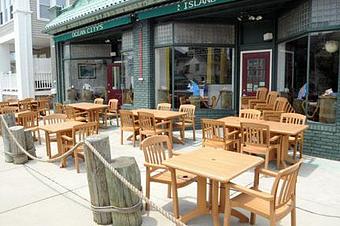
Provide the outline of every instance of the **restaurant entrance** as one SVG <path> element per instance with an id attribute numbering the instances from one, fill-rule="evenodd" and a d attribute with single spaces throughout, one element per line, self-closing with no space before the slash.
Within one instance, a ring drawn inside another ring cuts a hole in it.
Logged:
<path id="1" fill-rule="evenodd" d="M 121 69 L 121 62 L 119 61 L 117 61 L 107 66 L 107 95 L 108 99 L 118 99 L 119 102 L 118 102 L 120 106 L 122 103 L 122 90 L 120 87 Z"/>

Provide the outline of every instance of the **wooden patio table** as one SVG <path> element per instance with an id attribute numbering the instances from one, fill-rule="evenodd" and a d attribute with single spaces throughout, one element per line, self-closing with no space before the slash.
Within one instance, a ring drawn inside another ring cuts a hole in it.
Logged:
<path id="1" fill-rule="evenodd" d="M 109 105 L 100 104 L 96 104 L 92 103 L 82 102 L 83 103 L 78 103 L 70 104 L 68 105 L 76 109 L 88 112 L 89 120 L 89 122 L 93 122 L 96 121 L 96 116 L 100 114 L 98 113 L 104 110 L 107 110 L 108 106 Z"/>
<path id="2" fill-rule="evenodd" d="M 9 106 L 18 106 L 19 101 L 12 101 L 14 102 L 9 102 Z M 33 100 L 29 102 L 34 105 L 35 103 L 35 105 L 39 102 L 37 100 Z"/>
<path id="3" fill-rule="evenodd" d="M 224 196 L 230 192 L 221 188 L 220 193 L 220 206 L 218 202 L 219 184 L 227 184 L 228 182 L 251 168 L 260 166 L 264 161 L 262 158 L 228 151 L 211 148 L 199 148 L 198 150 L 172 157 L 161 164 L 163 164 L 168 167 L 171 172 L 172 182 L 176 182 L 176 170 L 181 170 L 198 176 L 197 181 L 197 207 L 192 211 L 180 217 L 179 212 L 177 188 L 176 183 L 172 183 L 173 206 L 174 216 L 181 219 L 181 221 L 186 222 L 198 216 L 208 214 L 211 212 L 214 226 L 220 226 L 219 213 L 224 211 L 225 205 L 229 205 L 229 196 Z M 210 179 L 212 187 L 211 210 L 207 204 L 206 183 L 207 179 Z M 241 222 L 249 222 L 248 218 L 236 210 L 231 210 L 232 215 L 238 217 Z"/>
<path id="4" fill-rule="evenodd" d="M 289 140 L 289 136 L 294 136 L 302 132 L 308 128 L 308 125 L 300 125 L 290 124 L 272 121 L 259 120 L 255 119 L 248 119 L 237 117 L 225 117 L 217 120 L 220 121 L 224 122 L 227 127 L 232 128 L 240 128 L 242 122 L 247 123 L 257 123 L 269 126 L 270 132 L 279 135 L 281 135 L 282 138 L 281 143 L 281 163 L 285 168 L 286 166 L 286 162 L 287 160 L 292 161 L 288 158 Z"/>
<path id="5" fill-rule="evenodd" d="M 42 125 L 38 128 L 44 131 L 45 131 L 45 138 L 47 154 L 48 154 L 49 158 L 55 157 L 59 156 L 65 152 L 62 148 L 62 141 L 61 137 L 64 133 L 72 131 L 73 127 L 75 126 L 84 124 L 84 122 L 81 122 L 73 120 L 69 120 L 64 122 L 56 124 Z M 58 155 L 52 156 L 51 157 L 51 153 L 50 134 L 56 134 Z M 66 167 L 66 158 L 64 158 L 61 163 L 61 167 Z"/>
<path id="6" fill-rule="evenodd" d="M 188 113 L 183 112 L 173 111 L 160 110 L 154 109 L 134 109 L 136 110 L 132 110 L 133 114 L 137 117 L 138 115 L 138 111 L 146 112 L 151 113 L 155 116 L 156 119 L 166 121 L 170 121 L 171 124 L 172 122 L 172 121 L 178 118 L 181 120 L 184 120 L 184 116 Z M 172 135 L 173 141 L 173 142 L 177 143 L 184 144 L 184 140 L 177 138 Z M 172 133 L 174 131 L 171 131 L 171 135 Z"/>

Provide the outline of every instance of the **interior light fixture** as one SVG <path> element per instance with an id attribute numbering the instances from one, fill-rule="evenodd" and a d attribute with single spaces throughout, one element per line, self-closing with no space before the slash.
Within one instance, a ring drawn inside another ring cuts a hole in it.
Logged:
<path id="1" fill-rule="evenodd" d="M 333 53 L 337 51 L 338 51 L 339 47 L 339 42 L 334 40 L 328 40 L 330 41 L 326 41 L 325 46 L 325 50 L 329 53 Z"/>
<path id="2" fill-rule="evenodd" d="M 260 15 L 259 14 L 256 18 L 257 21 L 262 20 L 264 18 Z"/>
<path id="3" fill-rule="evenodd" d="M 106 39 L 105 42 L 106 43 L 110 43 L 111 42 L 110 39 Z"/>
<path id="4" fill-rule="evenodd" d="M 249 15 L 248 20 L 253 21 L 256 19 L 254 16 L 250 16 Z"/>

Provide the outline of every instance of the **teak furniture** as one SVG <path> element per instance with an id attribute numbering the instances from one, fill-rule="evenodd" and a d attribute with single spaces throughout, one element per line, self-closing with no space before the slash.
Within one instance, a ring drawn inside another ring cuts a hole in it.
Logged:
<path id="1" fill-rule="evenodd" d="M 94 104 L 99 104 L 103 105 L 104 103 L 104 99 L 102 98 L 98 98 L 94 99 Z"/>
<path id="2" fill-rule="evenodd" d="M 61 137 L 64 133 L 71 132 L 74 126 L 85 124 L 86 123 L 78 121 L 72 120 L 68 120 L 62 123 L 38 126 L 40 127 L 38 128 L 46 132 L 48 135 L 45 136 L 49 136 L 50 133 L 51 134 L 56 134 L 57 142 L 58 153 L 56 156 L 58 156 L 62 154 L 63 153 L 62 146 L 62 142 Z M 66 167 L 66 159 L 65 157 L 62 161 L 61 166 L 62 167 Z M 51 144 L 46 142 L 46 145 L 50 145 Z M 52 149 L 50 147 L 46 147 L 50 150 Z M 55 156 L 51 156 L 54 157 L 56 157 Z"/>
<path id="3" fill-rule="evenodd" d="M 39 98 L 37 101 L 37 109 L 36 109 L 38 113 L 44 115 L 44 117 L 47 113 L 47 111 L 49 115 L 50 113 L 50 104 L 49 99 L 45 97 L 46 98 Z"/>
<path id="4" fill-rule="evenodd" d="M 162 183 L 168 185 L 168 198 L 171 198 L 171 185 L 172 181 L 171 174 L 167 167 L 162 164 L 163 161 L 173 157 L 172 147 L 168 136 L 162 135 L 157 135 L 145 139 L 141 144 L 141 148 L 143 151 L 145 160 L 144 165 L 146 168 L 146 197 L 150 198 L 150 186 L 151 182 Z M 176 183 L 176 187 L 179 188 L 186 186 L 195 181 L 196 176 L 182 171 L 177 171 Z M 166 153 L 166 151 L 164 147 L 168 148 Z M 148 206 L 145 207 L 148 209 Z"/>
<path id="5" fill-rule="evenodd" d="M 121 143 L 123 146 L 123 132 L 126 131 L 131 132 L 133 133 L 132 138 L 134 148 L 135 146 L 136 137 L 139 133 L 139 129 L 138 120 L 136 120 L 134 115 L 133 112 L 126 110 L 120 110 L 121 128 L 120 126 L 121 134 Z"/>
<path id="6" fill-rule="evenodd" d="M 35 135 L 36 131 L 38 135 L 38 141 L 40 145 L 41 143 L 40 133 L 39 129 L 38 116 L 37 112 L 29 111 L 24 111 L 26 112 L 21 112 L 18 116 L 18 120 L 19 124 L 23 126 L 25 130 L 26 131 L 30 131 L 32 132 L 35 139 L 36 139 L 36 133 Z"/>
<path id="7" fill-rule="evenodd" d="M 241 123 L 240 136 L 241 134 L 241 140 L 240 153 L 246 153 L 259 155 L 263 155 L 265 158 L 265 168 L 267 170 L 270 156 L 270 152 L 276 151 L 277 155 L 277 166 L 279 169 L 280 163 L 280 136 L 275 136 L 271 137 L 269 127 L 270 126 L 266 125 L 255 123 Z"/>
<path id="8" fill-rule="evenodd" d="M 241 109 L 248 109 L 250 108 L 249 103 L 250 99 L 251 100 L 265 101 L 267 96 L 268 90 L 267 88 L 263 87 L 260 88 L 259 87 L 256 93 L 256 96 L 242 96 L 241 99 Z"/>
<path id="9" fill-rule="evenodd" d="M 263 102 L 263 100 L 249 100 L 249 108 L 253 109 L 257 109 L 261 110 L 262 108 L 271 109 L 273 108 L 275 101 L 279 96 L 279 93 L 275 91 L 269 91 L 266 98 Z"/>
<path id="10" fill-rule="evenodd" d="M 171 146 L 172 144 L 172 126 L 171 121 L 165 121 L 157 122 L 155 117 L 153 113 L 152 113 L 140 111 L 138 113 L 139 133 L 140 137 L 140 145 L 144 137 L 147 137 L 155 135 L 167 134 L 170 140 Z"/>
<path id="11" fill-rule="evenodd" d="M 163 110 L 170 111 L 171 109 L 171 104 L 169 103 L 159 103 L 157 106 L 157 110 Z"/>
<path id="12" fill-rule="evenodd" d="M 54 114 L 55 113 L 61 114 L 65 112 L 63 112 L 64 110 L 64 105 L 60 103 L 56 103 L 55 106 Z"/>
<path id="13" fill-rule="evenodd" d="M 207 147 L 205 146 L 216 148 L 221 148 L 225 150 L 231 150 L 229 147 L 232 145 L 236 145 L 237 149 L 239 147 L 238 143 L 239 141 L 236 136 L 238 135 L 238 131 L 236 131 L 229 133 L 224 123 L 216 120 L 210 119 L 202 119 L 202 124 L 201 122 L 202 128 L 202 147 Z"/>
<path id="14" fill-rule="evenodd" d="M 76 111 L 73 107 L 69 106 L 64 106 L 63 110 L 64 114 L 66 114 L 68 119 L 82 122 L 86 122 L 85 112 L 76 112 Z"/>
<path id="15" fill-rule="evenodd" d="M 82 111 L 86 111 L 88 114 L 88 118 L 89 122 L 97 122 L 99 126 L 99 113 L 107 109 L 108 107 L 108 105 L 101 104 L 87 103 L 83 102 L 85 103 L 77 103 L 67 105 L 70 106 L 74 108 Z"/>
<path id="16" fill-rule="evenodd" d="M 262 109 L 263 117 L 264 120 L 271 121 L 275 121 L 279 122 L 282 113 L 286 112 L 287 108 L 288 102 L 287 98 L 283 97 L 278 97 L 275 102 L 274 105 L 273 109 Z"/>
<path id="17" fill-rule="evenodd" d="M 288 124 L 272 121 L 259 120 L 251 119 L 247 119 L 236 117 L 225 117 L 217 120 L 224 122 L 226 126 L 226 127 L 240 129 L 241 125 L 242 122 L 249 123 L 256 123 L 266 125 L 268 125 L 271 133 L 278 135 L 281 135 L 281 149 L 280 147 L 281 154 L 281 158 L 280 156 L 281 163 L 284 167 L 286 166 L 286 162 L 284 161 L 288 160 L 289 137 L 290 136 L 294 136 L 301 133 L 302 132 L 308 128 L 308 126 L 306 125 L 298 125 L 292 124 L 288 126 L 286 125 Z"/>
<path id="18" fill-rule="evenodd" d="M 43 117 L 43 124 L 46 125 L 53 125 L 62 123 L 66 121 L 67 119 L 67 115 L 63 114 L 53 114 Z M 45 133 L 46 151 L 49 158 L 51 158 L 51 154 L 50 143 L 53 142 L 57 142 L 57 139 L 56 134 L 53 134 Z"/>
<path id="19" fill-rule="evenodd" d="M 211 213 L 214 226 L 219 226 L 219 213 L 224 211 L 224 206 L 225 200 L 229 198 L 229 196 L 224 197 L 225 192 L 223 188 L 221 189 L 220 196 L 221 203 L 219 207 L 218 199 L 219 183 L 225 184 L 246 171 L 263 163 L 263 159 L 258 157 L 232 152 L 210 148 L 200 148 L 198 150 L 182 154 L 163 161 L 163 165 L 167 166 L 171 173 L 171 177 L 173 182 L 176 181 L 178 169 L 179 170 L 197 175 L 198 196 L 197 197 L 197 207 L 190 212 L 182 216 L 179 215 L 179 207 L 177 189 L 177 183 L 172 183 L 172 191 L 174 216 L 181 219 L 184 223 L 198 216 Z M 211 180 L 212 187 L 211 212 L 209 207 L 207 204 L 207 197 L 206 193 L 207 179 Z M 239 217 L 242 222 L 247 222 L 249 219 L 242 214 L 235 210 L 232 210 L 232 215 Z"/>
<path id="20" fill-rule="evenodd" d="M 174 124 L 174 128 L 179 128 L 182 140 L 186 139 L 185 138 L 185 129 L 188 128 L 192 128 L 193 132 L 193 138 L 194 142 L 196 140 L 195 133 L 195 111 L 196 107 L 195 105 L 187 104 L 182 104 L 184 105 L 180 105 L 179 112 L 187 113 L 183 116 L 183 119 L 179 121 Z"/>
<path id="21" fill-rule="evenodd" d="M 6 106 L 8 107 L 4 107 L 0 109 L 0 113 L 2 114 L 15 113 L 19 110 L 18 109 L 17 107 L 12 107 Z"/>
<path id="22" fill-rule="evenodd" d="M 104 120 L 107 125 L 107 119 L 109 119 L 111 125 L 111 118 L 116 118 L 116 122 L 118 127 L 119 125 L 119 120 L 118 103 L 118 99 L 110 99 L 108 103 L 108 108 L 107 112 L 104 112 Z"/>
<path id="23" fill-rule="evenodd" d="M 97 134 L 98 128 L 97 129 L 98 124 L 95 122 L 90 122 L 85 124 L 73 126 L 72 131 L 72 136 L 63 135 L 61 136 L 62 142 L 62 153 L 66 152 L 72 148 L 78 143 L 85 140 L 85 138 L 92 135 Z M 77 173 L 79 173 L 80 172 L 79 167 L 79 158 L 81 158 L 84 160 L 83 144 L 74 151 L 74 163 Z"/>
<path id="24" fill-rule="evenodd" d="M 239 117 L 243 118 L 254 119 L 260 119 L 261 115 L 261 111 L 253 109 L 241 109 L 239 115 Z"/>
<path id="25" fill-rule="evenodd" d="M 306 116 L 304 115 L 299 114 L 295 113 L 282 113 L 281 116 L 280 122 L 282 123 L 295 124 L 300 125 L 304 125 L 306 122 Z M 293 155 L 293 159 L 295 160 L 298 147 L 299 147 L 299 157 L 302 158 L 303 149 L 304 137 L 304 132 L 302 132 L 297 135 L 289 137 L 289 144 L 293 145 L 294 149 Z"/>
<path id="26" fill-rule="evenodd" d="M 254 188 L 249 188 L 231 183 L 226 185 L 230 189 L 241 193 L 229 201 L 229 190 L 227 188 L 224 219 L 224 226 L 229 226 L 231 208 L 240 208 L 245 209 L 251 212 L 250 223 L 251 225 L 255 224 L 257 214 L 266 218 L 270 221 L 270 226 L 275 226 L 277 222 L 291 212 L 291 225 L 296 226 L 296 186 L 298 174 L 302 163 L 301 159 L 299 162 L 291 166 L 276 173 L 265 169 L 255 169 Z M 270 193 L 259 190 L 259 184 L 260 174 L 263 174 L 267 176 L 274 177 L 275 179 Z"/>

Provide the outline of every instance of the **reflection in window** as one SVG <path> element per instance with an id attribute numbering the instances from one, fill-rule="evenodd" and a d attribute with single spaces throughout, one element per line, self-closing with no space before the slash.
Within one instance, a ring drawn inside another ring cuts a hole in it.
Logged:
<path id="1" fill-rule="evenodd" d="M 155 49 L 155 64 L 156 86 L 156 104 L 163 102 L 173 103 L 175 108 L 179 108 L 180 105 L 188 103 L 193 104 L 198 108 L 227 109 L 232 109 L 232 71 L 233 49 L 229 48 L 199 47 L 174 47 L 174 65 L 173 78 L 172 76 L 171 47 L 161 48 Z"/>
<path id="2" fill-rule="evenodd" d="M 123 104 L 133 104 L 133 93 L 134 85 L 133 78 L 134 80 L 133 73 L 133 51 L 130 51 L 122 53 L 122 71 L 121 84 L 121 88 L 123 92 L 123 96 L 122 100 Z"/>

